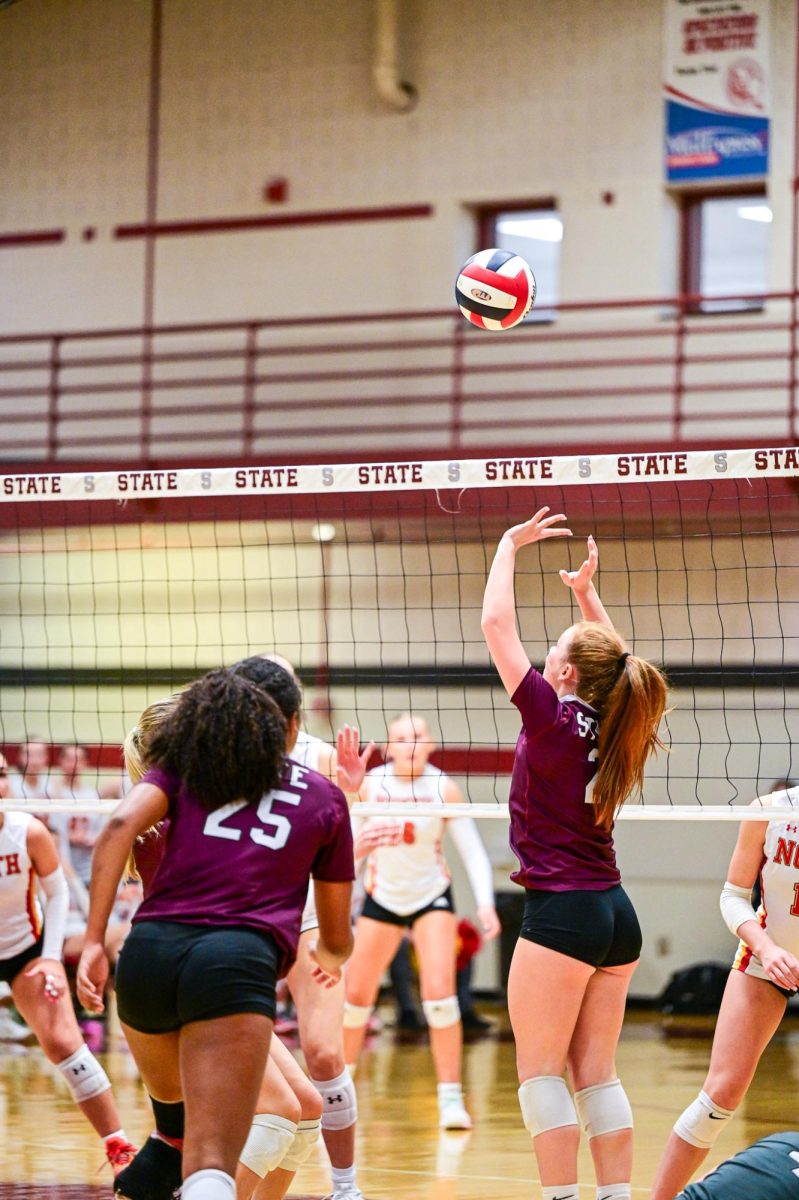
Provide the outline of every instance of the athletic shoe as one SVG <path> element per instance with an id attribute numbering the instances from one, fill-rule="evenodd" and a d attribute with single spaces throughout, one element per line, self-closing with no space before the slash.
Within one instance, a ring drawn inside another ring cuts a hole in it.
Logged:
<path id="1" fill-rule="evenodd" d="M 336 1190 L 322 1199 L 324 1200 L 364 1200 L 363 1194 L 357 1186 L 347 1186 Z"/>
<path id="2" fill-rule="evenodd" d="M 457 1098 L 452 1098 L 439 1106 L 439 1128 L 447 1130 L 468 1130 L 472 1128 L 473 1123 L 461 1100 Z"/>
<path id="3" fill-rule="evenodd" d="M 123 1136 L 115 1136 L 105 1140 L 105 1151 L 107 1159 L 112 1169 L 115 1179 L 133 1160 L 137 1153 L 136 1147 Z"/>
<path id="4" fill-rule="evenodd" d="M 115 1178 L 115 1196 L 120 1200 L 172 1200 L 180 1191 L 182 1179 L 182 1156 L 179 1150 L 158 1137 L 150 1136 L 136 1156 Z"/>
<path id="5" fill-rule="evenodd" d="M 20 1042 L 34 1037 L 33 1032 L 24 1024 L 20 1021 L 16 1020 L 6 1008 L 0 1009 L 0 1041 L 13 1042 Z"/>

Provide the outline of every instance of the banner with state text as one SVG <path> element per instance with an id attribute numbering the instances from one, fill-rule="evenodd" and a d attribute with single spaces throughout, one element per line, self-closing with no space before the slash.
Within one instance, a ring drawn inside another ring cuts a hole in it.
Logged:
<path id="1" fill-rule="evenodd" d="M 665 0 L 664 42 L 665 172 L 667 183 L 765 177 L 769 171 L 769 50 L 770 0 L 726 0 L 708 5 L 707 0 Z"/>

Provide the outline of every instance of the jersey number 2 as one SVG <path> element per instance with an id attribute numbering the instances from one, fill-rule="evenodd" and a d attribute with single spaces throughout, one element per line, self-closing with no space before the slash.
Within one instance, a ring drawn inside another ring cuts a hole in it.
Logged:
<path id="1" fill-rule="evenodd" d="M 249 836 L 257 844 L 273 850 L 279 850 L 285 846 L 291 831 L 291 825 L 287 816 L 271 812 L 272 805 L 275 800 L 296 806 L 300 803 L 301 797 L 282 789 L 277 789 L 264 796 L 259 803 L 257 811 L 257 820 L 264 826 L 271 827 L 271 831 L 256 827 L 250 829 Z M 228 826 L 223 823 L 247 805 L 248 801 L 240 800 L 225 805 L 209 814 L 202 831 L 205 835 L 238 842 L 241 838 L 243 830 Z"/>

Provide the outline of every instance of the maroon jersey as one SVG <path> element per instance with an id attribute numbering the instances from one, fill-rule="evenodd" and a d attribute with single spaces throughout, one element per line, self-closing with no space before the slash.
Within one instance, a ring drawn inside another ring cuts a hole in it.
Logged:
<path id="1" fill-rule="evenodd" d="M 163 858 L 166 844 L 166 837 L 169 827 L 169 820 L 166 818 L 155 827 L 148 830 L 135 841 L 132 851 L 133 861 L 141 881 L 143 894 L 145 898 L 149 894 L 155 874 Z"/>
<path id="2" fill-rule="evenodd" d="M 352 835 L 347 803 L 341 790 L 320 774 L 288 759 L 280 787 L 265 795 L 257 805 L 238 800 L 209 813 L 178 778 L 157 767 L 149 770 L 141 780 L 159 787 L 169 798 L 168 822 L 161 859 L 133 921 L 162 920 L 195 925 L 250 927 L 270 933 L 282 954 L 281 973 L 286 971 L 294 960 L 310 876 L 328 882 L 351 882 L 354 878 Z"/>
<path id="3" fill-rule="evenodd" d="M 526 888 L 549 891 L 604 890 L 620 883 L 611 832 L 596 826 L 589 786 L 597 770 L 596 751 L 598 728 L 597 711 L 574 695 L 559 699 L 551 685 L 532 666 L 511 699 L 521 713 L 523 727 L 517 742 L 509 799 L 511 823 L 510 845 L 521 866 L 510 878 Z"/>

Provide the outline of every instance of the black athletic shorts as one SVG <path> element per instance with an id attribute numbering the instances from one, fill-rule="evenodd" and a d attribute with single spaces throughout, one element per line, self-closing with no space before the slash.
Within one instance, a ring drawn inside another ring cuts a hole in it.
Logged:
<path id="1" fill-rule="evenodd" d="M 445 912 L 454 913 L 454 907 L 451 887 L 448 887 L 444 893 L 429 904 L 418 910 L 406 915 L 400 915 L 395 913 L 376 902 L 368 894 L 360 914 L 373 920 L 392 925 L 410 929 L 419 918 L 431 912 Z"/>
<path id="2" fill-rule="evenodd" d="M 115 972 L 119 1018 L 126 1024 L 143 1033 L 155 1034 L 173 1031 L 188 1023 L 246 1012 L 259 1013 L 273 1019 L 275 1014 L 275 990 L 279 961 L 278 949 L 268 934 L 251 928 L 202 926 L 144 919 L 133 926 L 124 944 Z"/>
<path id="3" fill-rule="evenodd" d="M 43 934 L 39 939 L 26 949 L 16 955 L 9 958 L 0 960 L 0 981 L 10 984 L 23 969 L 32 961 L 41 956 L 43 945 Z"/>
<path id="4" fill-rule="evenodd" d="M 634 907 L 620 884 L 607 890 L 599 891 L 579 890 L 560 892 L 527 889 L 520 933 L 521 937 L 596 967 L 620 966 L 636 961 L 640 955 L 643 940 Z"/>

